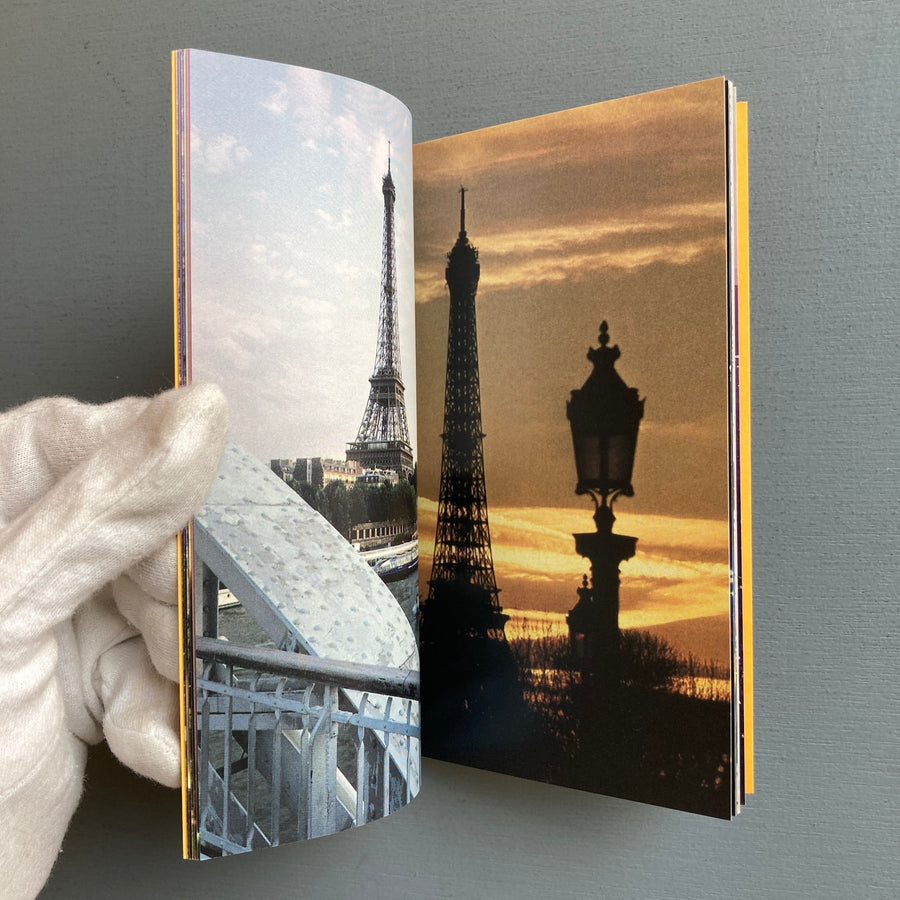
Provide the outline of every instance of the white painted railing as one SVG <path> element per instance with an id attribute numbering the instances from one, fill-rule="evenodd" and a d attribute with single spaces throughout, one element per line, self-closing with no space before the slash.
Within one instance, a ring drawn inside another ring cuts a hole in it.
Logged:
<path id="1" fill-rule="evenodd" d="M 376 819 L 405 804 L 418 791 L 420 758 L 418 692 L 418 658 L 415 637 L 397 601 L 347 542 L 266 467 L 232 443 L 226 450 L 216 483 L 194 524 L 194 566 L 196 713 L 198 739 L 197 806 L 201 855 L 221 855 L 326 834 Z M 243 646 L 219 638 L 218 597 L 225 586 L 264 633 L 272 646 Z"/>
<path id="2" fill-rule="evenodd" d="M 409 772 L 400 771 L 387 749 L 391 740 L 419 740 L 419 727 L 412 720 L 413 703 L 404 703 L 405 721 L 398 721 L 392 713 L 392 705 L 419 698 L 418 672 L 336 662 L 273 649 L 237 646 L 227 641 L 197 638 L 197 656 L 204 666 L 197 683 L 201 790 L 200 821 L 201 843 L 206 855 L 235 853 L 287 841 L 324 835 L 383 817 L 411 799 Z M 352 704 L 341 694 L 355 692 L 357 699 Z"/>

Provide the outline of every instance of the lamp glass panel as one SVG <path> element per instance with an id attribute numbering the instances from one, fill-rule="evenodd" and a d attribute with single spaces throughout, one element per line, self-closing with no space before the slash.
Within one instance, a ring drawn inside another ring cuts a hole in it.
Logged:
<path id="1" fill-rule="evenodd" d="M 608 460 L 609 472 L 608 479 L 610 487 L 616 489 L 627 487 L 630 482 L 633 462 L 635 441 L 633 434 L 612 434 L 608 438 L 609 454 Z"/>
<path id="2" fill-rule="evenodd" d="M 577 473 L 579 482 L 588 485 L 594 485 L 601 479 L 603 462 L 601 454 L 602 442 L 599 435 L 588 434 L 574 437 L 574 447 Z"/>

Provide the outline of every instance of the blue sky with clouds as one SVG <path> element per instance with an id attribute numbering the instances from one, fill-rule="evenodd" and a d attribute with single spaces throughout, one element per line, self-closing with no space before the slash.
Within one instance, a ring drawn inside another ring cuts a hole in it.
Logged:
<path id="1" fill-rule="evenodd" d="M 383 219 L 382 177 L 386 171 L 390 141 L 391 169 L 396 188 L 395 222 L 402 364 L 412 443 L 416 447 L 414 297 L 410 115 L 405 106 L 386 93 L 355 81 L 307 69 L 201 51 L 190 51 L 190 276 L 193 379 L 218 382 L 230 399 L 233 435 L 260 459 L 314 455 L 343 457 L 346 442 L 354 439 L 364 412 L 375 355 L 381 278 Z"/>

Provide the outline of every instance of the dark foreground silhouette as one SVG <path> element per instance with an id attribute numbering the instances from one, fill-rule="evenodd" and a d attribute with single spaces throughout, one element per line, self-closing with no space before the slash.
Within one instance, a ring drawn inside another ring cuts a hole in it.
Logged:
<path id="1" fill-rule="evenodd" d="M 493 672 L 483 660 L 476 679 L 460 660 L 445 659 L 433 669 L 422 668 L 423 752 L 428 756 L 526 778 L 722 818 L 728 818 L 732 809 L 730 766 L 732 760 L 729 701 L 686 696 L 673 689 L 676 658 L 663 642 L 649 653 L 646 642 L 624 643 L 622 670 L 629 678 L 610 685 L 593 684 L 575 671 L 565 641 L 559 641 L 552 659 L 544 656 L 537 667 L 518 647 L 511 664 L 495 661 Z"/>

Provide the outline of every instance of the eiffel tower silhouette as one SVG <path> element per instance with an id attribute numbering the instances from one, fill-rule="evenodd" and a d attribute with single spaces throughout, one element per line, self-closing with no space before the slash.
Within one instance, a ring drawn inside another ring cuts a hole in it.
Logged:
<path id="1" fill-rule="evenodd" d="M 503 719 L 504 707 L 520 707 L 522 698 L 504 628 L 508 618 L 500 607 L 492 560 L 484 466 L 475 300 L 480 272 L 477 249 L 468 241 L 465 225 L 465 189 L 461 189 L 459 237 L 449 254 L 445 273 L 450 299 L 442 459 L 434 559 L 427 597 L 420 607 L 423 709 L 424 750 L 431 755 L 493 767 L 492 761 L 479 754 L 479 743 L 492 742 L 490 735 Z"/>
<path id="2" fill-rule="evenodd" d="M 356 461 L 365 469 L 384 469 L 396 471 L 402 478 L 409 478 L 414 469 L 412 448 L 410 444 L 400 360 L 397 282 L 395 252 L 394 209 L 396 190 L 391 174 L 389 157 L 387 172 L 383 178 L 384 215 L 381 290 L 376 358 L 373 373 L 369 378 L 370 390 L 366 407 L 355 441 L 348 444 L 346 454 L 347 461 Z"/>

